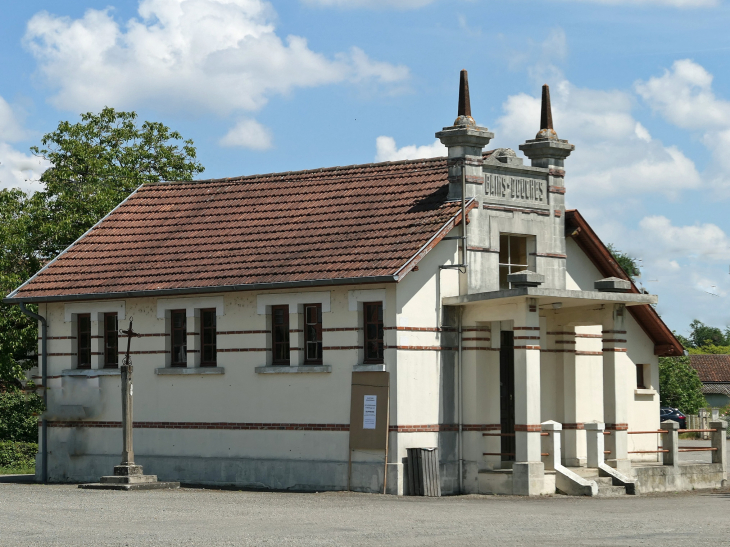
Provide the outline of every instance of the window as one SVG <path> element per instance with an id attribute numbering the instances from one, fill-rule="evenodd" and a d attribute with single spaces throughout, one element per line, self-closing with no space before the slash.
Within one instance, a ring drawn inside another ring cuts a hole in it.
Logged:
<path id="1" fill-rule="evenodd" d="M 202 350 L 201 366 L 216 366 L 217 361 L 216 348 L 216 309 L 205 309 L 201 311 L 201 352 Z"/>
<path id="2" fill-rule="evenodd" d="M 644 374 L 644 364 L 636 364 L 636 375 L 637 389 L 646 389 Z"/>
<path id="3" fill-rule="evenodd" d="M 364 325 L 365 357 L 364 361 L 367 363 L 383 363 L 384 348 L 383 307 L 381 302 L 363 303 L 364 315 Z"/>
<path id="4" fill-rule="evenodd" d="M 305 337 L 305 355 L 304 364 L 322 364 L 322 309 L 321 304 L 304 305 L 305 323 L 305 327 L 304 331 Z"/>
<path id="5" fill-rule="evenodd" d="M 78 359 L 76 368 L 87 369 L 91 367 L 91 325 L 90 314 L 78 314 L 77 319 L 77 353 Z"/>
<path id="6" fill-rule="evenodd" d="M 172 351 L 171 366 L 176 367 L 187 367 L 187 341 L 186 318 L 186 310 L 171 310 L 171 349 Z"/>
<path id="7" fill-rule="evenodd" d="M 117 312 L 112 313 L 104 313 L 104 368 L 118 368 L 118 329 Z"/>
<path id="8" fill-rule="evenodd" d="M 290 344 L 289 321 L 289 305 L 282 305 L 280 306 L 272 306 L 272 315 L 273 355 L 273 365 L 290 365 Z"/>
<path id="9" fill-rule="evenodd" d="M 517 236 L 500 234 L 500 239 L 499 262 L 499 283 L 500 289 L 510 289 L 510 284 L 507 279 L 508 274 L 514 273 L 528 269 L 527 256 L 527 238 L 523 236 Z"/>

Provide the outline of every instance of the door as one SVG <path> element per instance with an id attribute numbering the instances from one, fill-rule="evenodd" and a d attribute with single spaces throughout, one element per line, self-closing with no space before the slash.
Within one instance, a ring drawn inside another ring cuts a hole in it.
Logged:
<path id="1" fill-rule="evenodd" d="M 501 443 L 502 461 L 515 461 L 515 443 L 514 431 L 515 419 L 514 382 L 514 333 L 511 331 L 501 331 L 500 360 L 500 404 L 501 432 L 510 436 L 501 436 Z"/>

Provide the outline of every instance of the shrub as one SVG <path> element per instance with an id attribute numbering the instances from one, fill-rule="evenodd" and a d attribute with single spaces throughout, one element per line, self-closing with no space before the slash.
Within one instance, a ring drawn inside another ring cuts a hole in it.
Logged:
<path id="1" fill-rule="evenodd" d="M 0 442 L 0 468 L 24 469 L 33 468 L 35 465 L 35 457 L 38 450 L 38 443 L 16 442 L 8 441 L 10 442 Z"/>
<path id="2" fill-rule="evenodd" d="M 0 441 L 15 441 L 35 444 L 38 440 L 38 428 L 37 424 L 38 418 L 34 415 L 43 412 L 43 400 L 35 394 L 26 395 L 17 391 L 13 392 L 9 391 L 4 393 L 0 392 Z"/>

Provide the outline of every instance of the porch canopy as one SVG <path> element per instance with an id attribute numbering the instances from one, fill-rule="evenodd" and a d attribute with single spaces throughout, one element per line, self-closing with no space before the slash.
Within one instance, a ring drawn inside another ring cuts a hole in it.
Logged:
<path id="1" fill-rule="evenodd" d="M 508 304 L 521 302 L 526 298 L 531 298 L 536 300 L 539 307 L 559 305 L 559 309 L 564 308 L 589 306 L 597 304 L 622 304 L 628 306 L 656 304 L 658 300 L 657 295 L 644 294 L 611 292 L 568 290 L 533 287 L 520 287 L 509 289 L 449 297 L 444 297 L 442 301 L 444 305 L 453 306 L 461 306 L 492 302 L 496 304 Z"/>

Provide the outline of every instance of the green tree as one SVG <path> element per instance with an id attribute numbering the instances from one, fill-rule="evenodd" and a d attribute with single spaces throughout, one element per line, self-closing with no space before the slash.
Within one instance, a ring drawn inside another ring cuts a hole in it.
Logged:
<path id="1" fill-rule="evenodd" d="M 196 151 L 191 140 L 184 140 L 180 134 L 157 122 L 138 123 L 135 112 L 119 112 L 107 107 L 97 114 L 91 113 L 82 114 L 79 123 L 60 122 L 56 130 L 43 136 L 40 146 L 31 147 L 32 152 L 47 159 L 52 166 L 41 175 L 42 190 L 31 195 L 16 189 L 0 191 L 0 289 L 5 296 L 34 274 L 41 267 L 78 238 L 143 183 L 167 180 L 191 180 L 204 169 L 196 160 Z M 37 324 L 19 312 L 18 307 L 0 304 L 0 384 L 7 389 L 16 389 L 23 372 L 37 363 Z"/>
<path id="2" fill-rule="evenodd" d="M 690 365 L 688 355 L 678 357 L 659 357 L 659 377 L 661 400 L 662 406 L 677 408 L 687 413 L 694 414 L 701 408 L 707 405 L 706 401 L 702 392 L 702 384 L 697 373 Z"/>
<path id="3" fill-rule="evenodd" d="M 691 333 L 689 338 L 693 347 L 698 348 L 704 346 L 730 346 L 730 328 L 726 328 L 725 333 L 719 328 L 706 325 L 699 320 L 695 319 L 690 323 Z"/>
<path id="4" fill-rule="evenodd" d="M 625 253 L 616 249 L 610 242 L 607 247 L 613 258 L 628 276 L 633 280 L 640 275 L 640 270 L 638 265 L 636 259 Z"/>

